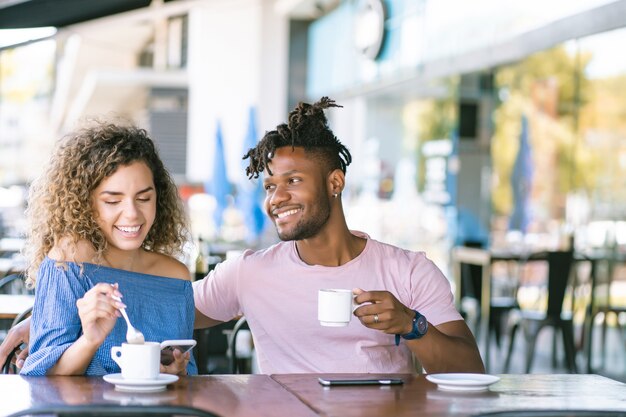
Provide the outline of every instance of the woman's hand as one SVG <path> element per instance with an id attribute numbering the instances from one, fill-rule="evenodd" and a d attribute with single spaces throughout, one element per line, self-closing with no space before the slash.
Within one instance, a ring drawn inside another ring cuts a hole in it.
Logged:
<path id="1" fill-rule="evenodd" d="M 88 342 L 99 346 L 105 339 L 112 330 L 117 320 L 121 315 L 118 308 L 125 307 L 123 303 L 114 300 L 111 296 L 114 295 L 120 297 L 122 296 L 118 289 L 118 284 L 113 284 L 99 283 L 87 292 L 84 297 L 77 300 L 77 306 L 83 332 L 83 336 Z"/>
<path id="2" fill-rule="evenodd" d="M 160 372 L 165 373 L 177 375 L 187 375 L 187 366 L 190 360 L 190 352 L 183 354 L 179 349 L 173 349 L 173 361 L 168 365 L 160 364 Z"/>

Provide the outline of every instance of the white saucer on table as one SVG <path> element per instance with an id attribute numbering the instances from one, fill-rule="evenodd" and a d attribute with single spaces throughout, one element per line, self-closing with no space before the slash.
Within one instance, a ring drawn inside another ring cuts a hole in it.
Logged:
<path id="1" fill-rule="evenodd" d="M 441 373 L 439 374 L 432 374 L 426 375 L 426 379 L 438 385 L 438 388 L 442 390 L 455 391 L 480 391 L 487 390 L 490 385 L 499 381 L 501 377 L 487 374 L 465 373 Z"/>
<path id="2" fill-rule="evenodd" d="M 105 381 L 115 385 L 116 390 L 120 391 L 137 392 L 157 392 L 165 390 L 167 385 L 177 381 L 179 377 L 175 375 L 161 373 L 155 380 L 135 379 L 124 379 L 120 373 L 116 373 L 114 374 L 109 374 L 102 377 Z"/>

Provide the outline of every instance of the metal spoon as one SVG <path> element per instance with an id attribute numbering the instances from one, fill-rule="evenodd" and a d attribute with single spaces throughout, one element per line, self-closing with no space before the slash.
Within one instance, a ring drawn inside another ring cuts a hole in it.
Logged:
<path id="1" fill-rule="evenodd" d="M 120 307 L 119 309 L 127 324 L 127 328 L 126 339 L 129 344 L 141 344 L 145 343 L 145 339 L 143 334 L 138 330 L 132 326 L 128 317 L 126 311 L 124 307 Z M 113 295 L 111 297 L 115 300 L 121 303 L 121 299 L 118 297 Z"/>

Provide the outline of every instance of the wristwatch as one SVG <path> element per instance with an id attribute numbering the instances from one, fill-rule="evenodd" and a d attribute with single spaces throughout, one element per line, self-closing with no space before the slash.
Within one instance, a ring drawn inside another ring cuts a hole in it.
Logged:
<path id="1" fill-rule="evenodd" d="M 396 334 L 395 337 L 396 347 L 400 342 L 400 337 L 406 340 L 413 340 L 418 339 L 424 336 L 428 329 L 428 323 L 426 317 L 421 314 L 416 310 L 414 310 L 415 314 L 412 323 L 412 331 L 406 334 Z"/>

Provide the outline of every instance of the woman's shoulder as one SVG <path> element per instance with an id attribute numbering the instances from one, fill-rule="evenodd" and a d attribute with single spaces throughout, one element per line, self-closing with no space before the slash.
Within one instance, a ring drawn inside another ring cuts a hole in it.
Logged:
<path id="1" fill-rule="evenodd" d="M 146 252 L 147 256 L 146 269 L 143 273 L 184 280 L 191 280 L 191 275 L 187 265 L 168 255 L 151 252 Z"/>
<path id="2" fill-rule="evenodd" d="M 96 250 L 91 243 L 84 239 L 80 239 L 75 244 L 70 237 L 63 237 L 56 243 L 48 253 L 48 258 L 61 262 L 74 262 L 79 263 L 88 262 L 92 262 L 96 254 Z"/>

